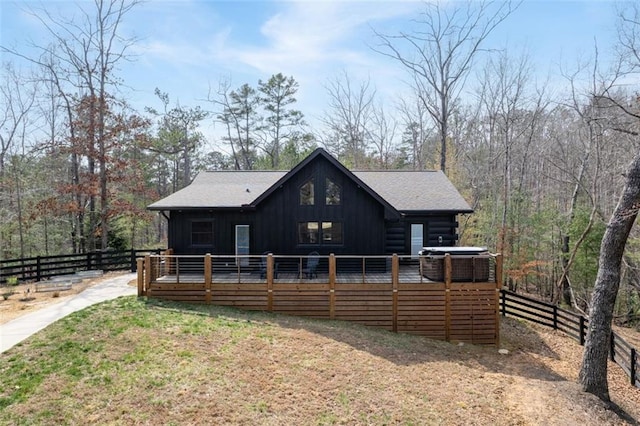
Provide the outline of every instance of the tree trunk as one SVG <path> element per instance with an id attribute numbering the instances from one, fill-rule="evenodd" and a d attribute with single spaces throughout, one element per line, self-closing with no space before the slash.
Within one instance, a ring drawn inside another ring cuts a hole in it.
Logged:
<path id="1" fill-rule="evenodd" d="M 562 235 L 561 254 L 561 260 L 563 273 L 562 274 L 560 282 L 560 290 L 562 294 L 554 295 L 554 299 L 559 298 L 561 296 L 563 301 L 567 306 L 571 306 L 572 304 L 570 285 L 568 276 L 570 251 L 569 250 L 570 236 L 565 234 L 566 235 Z"/>
<path id="2" fill-rule="evenodd" d="M 640 204 L 640 153 L 637 153 L 629 167 L 623 192 L 610 219 L 602 241 L 599 262 L 599 267 L 591 302 L 591 308 L 588 331 L 579 378 L 580 383 L 584 391 L 594 394 L 604 401 L 610 401 L 607 378 L 607 364 L 609 352 L 609 344 L 611 335 L 614 306 L 620 283 L 621 263 L 627 239 L 637 215 Z"/>

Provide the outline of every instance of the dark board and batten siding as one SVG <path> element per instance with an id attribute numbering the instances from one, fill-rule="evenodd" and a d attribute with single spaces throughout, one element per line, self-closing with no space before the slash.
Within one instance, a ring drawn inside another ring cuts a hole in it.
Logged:
<path id="1" fill-rule="evenodd" d="M 258 248 L 281 254 L 307 254 L 312 251 L 317 251 L 321 254 L 383 254 L 385 233 L 384 220 L 384 208 L 363 189 L 357 185 L 333 165 L 319 156 L 302 171 L 290 179 L 256 207 L 256 238 L 264 245 Z M 343 227 L 343 244 L 327 244 L 299 245 L 297 239 L 297 223 L 312 221 L 341 222 Z M 325 205 L 325 185 L 327 177 L 341 187 L 341 205 Z M 300 205 L 299 192 L 301 186 L 310 179 L 314 179 L 315 203 L 311 206 Z"/>
<path id="2" fill-rule="evenodd" d="M 170 241 L 174 242 L 172 248 L 176 253 L 200 255 L 208 253 L 215 254 L 235 254 L 235 226 L 245 224 L 250 225 L 251 232 L 250 241 L 254 240 L 254 229 L 255 217 L 253 213 L 244 211 L 202 210 L 192 210 L 190 211 L 171 211 L 170 216 L 169 225 Z M 213 239 L 210 244 L 193 245 L 191 239 L 191 226 L 194 221 L 208 221 L 212 221 L 213 227 Z"/>

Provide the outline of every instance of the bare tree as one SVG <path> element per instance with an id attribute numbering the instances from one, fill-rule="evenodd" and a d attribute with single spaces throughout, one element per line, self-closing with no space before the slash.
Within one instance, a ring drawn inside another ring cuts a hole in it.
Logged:
<path id="1" fill-rule="evenodd" d="M 392 155 L 394 148 L 397 125 L 396 121 L 385 111 L 382 104 L 372 108 L 371 125 L 368 131 L 368 137 L 375 149 L 378 162 L 378 167 L 382 169 L 389 169 L 391 166 Z"/>
<path id="2" fill-rule="evenodd" d="M 527 100 L 525 91 L 529 73 L 527 59 L 524 55 L 519 61 L 514 61 L 503 51 L 496 61 L 490 60 L 484 73 L 483 84 L 484 92 L 482 99 L 489 117 L 496 121 L 495 136 L 500 142 L 502 162 L 502 192 L 503 202 L 500 223 L 500 237 L 497 249 L 501 253 L 509 255 L 511 248 L 507 246 L 506 242 L 509 237 L 508 223 L 513 182 L 512 169 L 513 163 L 512 152 L 526 130 L 526 125 L 523 125 L 527 118 L 523 112 Z"/>
<path id="3" fill-rule="evenodd" d="M 24 167 L 25 153 L 25 138 L 30 125 L 30 115 L 33 109 L 38 85 L 32 85 L 18 74 L 11 64 L 7 63 L 3 67 L 0 88 L 0 213 L 7 218 L 6 223 L 9 224 L 9 218 L 13 216 L 18 228 L 19 250 L 20 258 L 25 256 L 23 208 L 22 192 L 23 188 L 21 172 Z M 0 246 L 8 252 L 11 248 L 11 239 L 5 237 L 5 227 L 0 225 Z M 0 251 L 0 257 L 4 254 Z"/>
<path id="4" fill-rule="evenodd" d="M 14 68 L 10 63 L 4 63 L 2 71 L 2 83 L 0 86 L 0 180 L 2 179 L 5 169 L 5 164 L 7 157 L 20 141 L 20 134 L 25 125 L 28 114 L 34 104 L 36 89 L 30 87 L 25 80 L 21 78 Z"/>
<path id="5" fill-rule="evenodd" d="M 351 167 L 357 168 L 363 166 L 369 144 L 368 134 L 373 111 L 373 104 L 376 92 L 371 86 L 370 80 L 362 82 L 358 87 L 354 87 L 352 80 L 345 71 L 342 76 L 330 81 L 326 87 L 329 95 L 329 105 L 323 120 L 330 132 L 329 140 L 326 144 L 330 150 L 336 152 L 339 157 Z"/>
<path id="6" fill-rule="evenodd" d="M 432 122 L 428 119 L 428 114 L 420 100 L 412 97 L 409 101 L 403 97 L 400 101 L 398 107 L 402 123 L 404 129 L 402 139 L 402 149 L 408 151 L 406 155 L 413 170 L 425 170 L 429 161 L 429 155 L 432 154 L 429 144 L 433 137 L 434 129 Z"/>
<path id="7" fill-rule="evenodd" d="M 571 89 L 571 98 L 567 106 L 573 110 L 575 114 L 580 120 L 581 124 L 578 134 L 581 149 L 580 158 L 577 174 L 571 171 L 577 166 L 564 167 L 566 174 L 573 178 L 573 186 L 567 214 L 566 226 L 561 227 L 561 273 L 556 285 L 553 301 L 557 303 L 561 296 L 566 304 L 570 305 L 579 310 L 569 272 L 580 247 L 593 227 L 598 210 L 598 192 L 597 188 L 600 177 L 601 149 L 605 125 L 605 118 L 602 114 L 602 107 L 598 101 L 600 88 L 597 79 L 598 60 L 596 47 L 596 58 L 589 76 L 590 86 L 587 90 L 586 96 L 582 96 L 577 86 L 577 77 L 582 70 L 581 65 L 576 72 L 569 74 L 564 73 Z M 591 204 L 591 208 L 588 220 L 576 242 L 571 242 L 569 230 L 574 224 L 579 194 L 584 194 Z M 591 183 L 585 181 L 590 175 Z M 558 144 L 564 143 L 557 140 Z"/>
<path id="8" fill-rule="evenodd" d="M 377 51 L 398 61 L 410 74 L 413 87 L 438 128 L 440 143 L 440 169 L 446 173 L 447 149 L 450 117 L 475 58 L 481 51 L 482 44 L 495 28 L 509 16 L 515 9 L 509 1 L 499 3 L 468 0 L 462 3 L 455 2 L 442 5 L 438 2 L 425 4 L 425 10 L 415 22 L 417 29 L 412 32 L 401 32 L 397 35 L 388 35 L 376 32 L 381 44 Z"/>

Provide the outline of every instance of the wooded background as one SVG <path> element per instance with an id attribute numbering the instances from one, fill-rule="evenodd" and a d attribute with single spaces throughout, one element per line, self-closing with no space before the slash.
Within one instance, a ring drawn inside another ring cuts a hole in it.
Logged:
<path id="1" fill-rule="evenodd" d="M 553 79 L 562 81 L 561 89 L 539 80 L 535 66 L 524 52 L 482 49 L 486 37 L 511 14 L 514 4 L 473 2 L 443 6 L 426 4 L 413 32 L 386 35 L 372 30 L 376 50 L 405 70 L 412 95 L 383 103 L 371 81 L 357 81 L 346 73 L 327 77 L 326 89 L 329 99 L 319 126 L 308 126 L 303 111 L 296 109 L 297 80 L 279 73 L 235 87 L 225 80 L 207 97 L 210 109 L 176 102 L 172 95 L 156 89 L 157 103 L 137 112 L 129 105 L 117 68 L 137 41 L 121 33 L 121 24 L 138 1 L 95 0 L 80 21 L 48 14 L 45 10 L 32 11 L 34 17 L 50 31 L 50 41 L 27 54 L 13 47 L 0 46 L 3 56 L 0 87 L 0 259 L 163 245 L 165 220 L 145 210 L 146 205 L 187 185 L 200 169 L 289 169 L 320 145 L 351 169 L 443 169 L 476 212 L 460 219 L 461 244 L 485 246 L 504 255 L 506 283 L 510 289 L 528 292 L 587 312 L 598 263 L 600 241 L 619 196 L 627 166 L 639 149 L 640 115 L 640 14 L 637 3 L 617 6 L 617 43 L 611 47 L 594 44 L 591 58 L 559 70 Z M 621 324 L 640 320 L 640 239 L 636 228 L 628 241 L 615 318 Z M 207 140 L 200 127 L 213 120 L 222 131 L 217 140 Z M 600 62 L 600 48 L 615 53 L 607 63 Z"/>

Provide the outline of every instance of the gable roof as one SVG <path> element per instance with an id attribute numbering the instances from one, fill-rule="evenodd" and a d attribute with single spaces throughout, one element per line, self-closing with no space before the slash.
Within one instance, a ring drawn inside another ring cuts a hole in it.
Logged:
<path id="1" fill-rule="evenodd" d="M 282 177 L 287 173 L 283 171 L 204 171 L 199 173 L 190 185 L 148 206 L 149 210 L 164 210 L 212 208 L 228 208 L 249 205 Z"/>
<path id="2" fill-rule="evenodd" d="M 318 148 L 289 172 L 283 171 L 207 171 L 199 173 L 190 185 L 148 206 L 149 210 L 171 210 L 254 207 L 308 164 L 319 156 L 324 157 L 382 204 L 393 211 L 446 212 L 470 213 L 474 212 L 446 176 L 441 171 L 361 171 L 351 172 L 322 148 Z"/>

